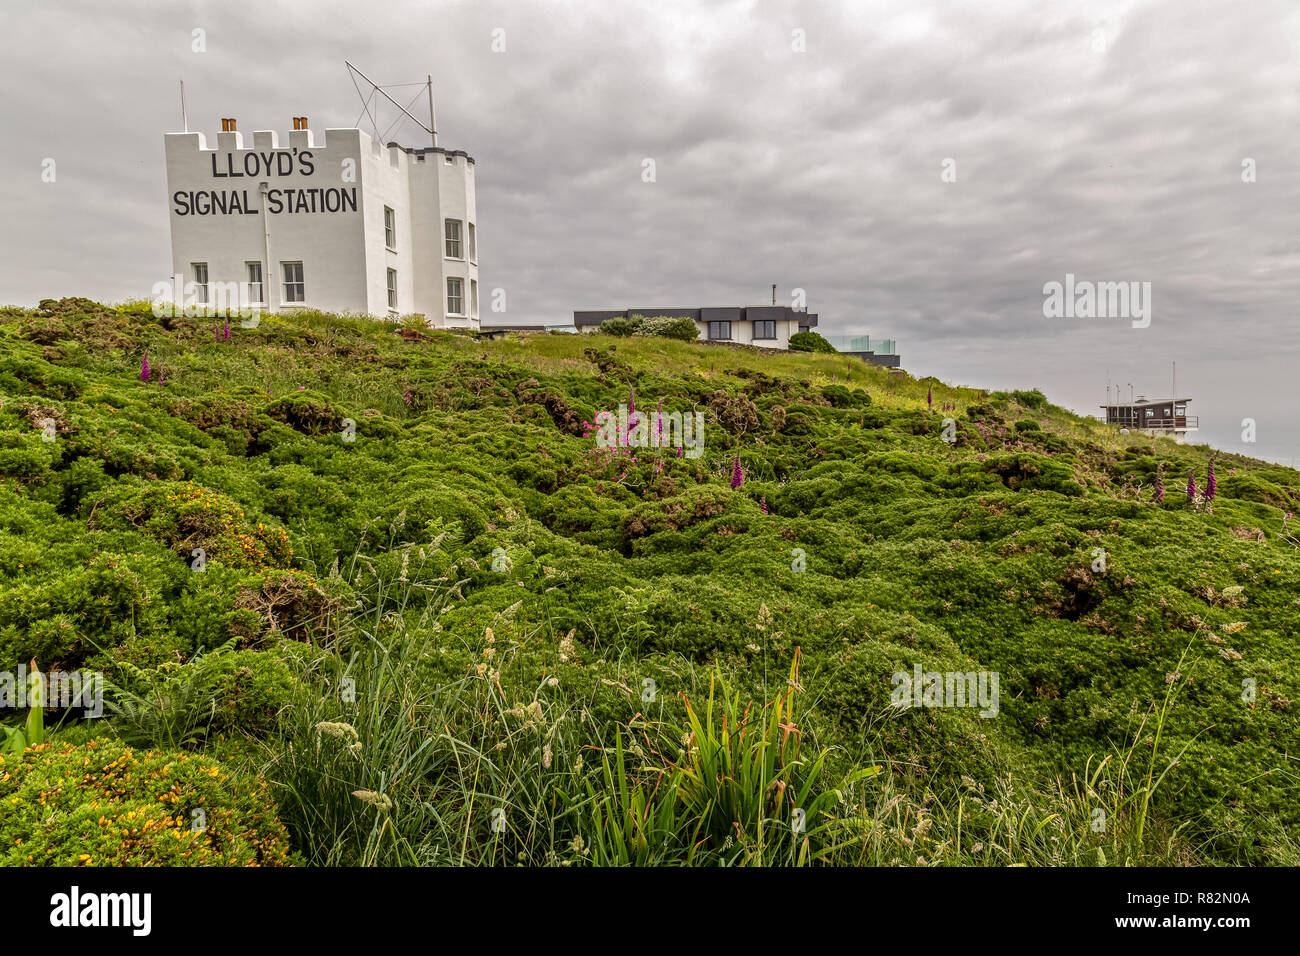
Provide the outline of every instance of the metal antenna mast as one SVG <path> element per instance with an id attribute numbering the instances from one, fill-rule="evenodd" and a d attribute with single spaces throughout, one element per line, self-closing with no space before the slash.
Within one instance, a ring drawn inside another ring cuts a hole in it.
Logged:
<path id="1" fill-rule="evenodd" d="M 427 125 L 410 113 L 408 109 L 392 98 L 386 91 L 349 62 L 344 60 L 349 72 L 360 78 L 373 89 L 370 97 L 363 97 L 364 112 L 370 117 L 375 130 L 376 138 L 380 138 L 377 123 L 374 116 L 370 114 L 369 105 L 370 100 L 377 92 L 431 136 L 432 145 L 437 147 L 437 138 L 432 81 L 431 75 L 427 75 L 425 84 L 397 84 L 404 86 L 416 85 L 427 86 L 430 117 Z M 361 92 L 358 86 L 357 91 L 360 97 Z"/>

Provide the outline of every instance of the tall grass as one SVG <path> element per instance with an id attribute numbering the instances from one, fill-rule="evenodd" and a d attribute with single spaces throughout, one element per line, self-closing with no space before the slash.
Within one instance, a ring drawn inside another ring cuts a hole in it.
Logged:
<path id="1" fill-rule="evenodd" d="M 306 862 L 317 865 L 1127 865 L 1183 863 L 1195 859 L 1175 828 L 1155 820 L 1153 799 L 1178 756 L 1165 758 L 1158 748 L 1177 688 L 1151 713 L 1156 741 L 1147 754 L 1148 719 L 1141 720 L 1129 748 L 1100 760 L 1071 782 L 1027 779 L 1023 767 L 998 776 L 988 788 L 965 776 L 958 787 L 929 786 L 887 764 L 840 752 L 835 763 L 850 768 L 832 780 L 830 751 L 810 745 L 797 705 L 801 691 L 797 651 L 785 682 L 769 701 L 748 701 L 716 667 L 699 684 L 708 689 L 698 702 L 684 694 L 676 709 L 628 720 L 595 717 L 603 701 L 556 678 L 541 678 L 526 641 L 498 641 L 489 629 L 466 642 L 480 663 L 454 678 L 430 681 L 427 663 L 442 656 L 453 639 L 435 625 L 442 609 L 457 598 L 455 582 L 420 586 L 375 571 L 339 643 L 298 656 L 301 690 L 284 715 L 280 734 L 261 741 L 260 767 Z M 358 567 L 383 567 L 358 557 Z"/>

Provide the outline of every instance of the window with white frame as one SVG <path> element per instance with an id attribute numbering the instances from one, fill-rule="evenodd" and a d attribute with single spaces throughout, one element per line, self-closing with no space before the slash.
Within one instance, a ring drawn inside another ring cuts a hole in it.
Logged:
<path id="1" fill-rule="evenodd" d="M 208 304 L 209 300 L 209 283 L 208 262 L 195 262 L 191 264 L 194 275 L 194 281 L 196 288 L 195 304 Z"/>
<path id="2" fill-rule="evenodd" d="M 447 312 L 451 315 L 464 315 L 463 287 L 463 279 L 456 277 L 448 277 L 447 282 Z"/>
<path id="3" fill-rule="evenodd" d="M 476 231 L 475 224 L 471 222 L 467 224 L 468 232 L 468 247 L 469 259 L 472 263 L 477 261 L 476 236 Z"/>
<path id="4" fill-rule="evenodd" d="M 285 261 L 281 263 L 283 280 L 283 302 L 288 303 L 300 303 L 305 302 L 305 287 L 303 265 L 302 261 Z"/>
<path id="5" fill-rule="evenodd" d="M 391 250 L 396 250 L 395 221 L 395 212 L 391 207 L 384 206 L 384 219 L 385 241 L 386 247 Z"/>
<path id="6" fill-rule="evenodd" d="M 447 218 L 445 222 L 445 254 L 447 258 L 462 259 L 462 221 Z"/>
<path id="7" fill-rule="evenodd" d="M 397 278 L 397 274 L 396 270 L 389 268 L 387 271 L 387 306 L 390 311 L 397 311 L 398 307 Z"/>
<path id="8" fill-rule="evenodd" d="M 249 304 L 260 304 L 265 303 L 263 283 L 263 269 L 261 261 L 248 261 L 246 265 L 246 271 L 248 290 L 248 298 Z"/>

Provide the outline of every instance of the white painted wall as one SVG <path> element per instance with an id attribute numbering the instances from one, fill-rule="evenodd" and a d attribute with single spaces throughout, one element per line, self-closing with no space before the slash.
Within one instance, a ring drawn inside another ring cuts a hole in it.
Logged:
<path id="1" fill-rule="evenodd" d="M 731 342 L 765 348 L 788 350 L 790 337 L 798 331 L 798 320 L 775 320 L 775 339 L 753 339 L 753 322 L 748 320 L 736 321 L 732 320 L 731 325 Z M 707 322 L 697 320 L 696 325 L 699 331 L 699 340 L 707 340 Z"/>

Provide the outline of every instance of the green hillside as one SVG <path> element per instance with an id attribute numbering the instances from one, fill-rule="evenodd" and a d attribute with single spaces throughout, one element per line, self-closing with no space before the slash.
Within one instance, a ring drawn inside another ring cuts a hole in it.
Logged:
<path id="1" fill-rule="evenodd" d="M 109 684 L 105 720 L 46 708 L 44 742 L 32 747 L 28 709 L 0 711 L 12 737 L 0 776 L 0 826 L 0 862 L 504 864 L 661 863 L 1003 864 L 1300 863 L 1299 546 L 1300 472 L 1233 455 L 1215 457 L 1216 495 L 1188 502 L 1188 475 L 1204 490 L 1212 450 L 1113 431 L 1048 404 L 1040 392 L 987 393 L 897 374 L 837 354 L 775 354 L 644 337 L 537 335 L 490 341 L 314 313 L 263 317 L 257 328 L 232 327 L 67 299 L 0 311 L 0 670 L 100 670 Z M 640 414 L 702 411 L 704 453 L 597 447 L 593 422 L 631 398 Z M 894 676 L 922 671 L 997 674 L 997 715 L 971 707 L 891 706 Z M 133 760 L 142 770 L 120 787 L 115 774 Z"/>

